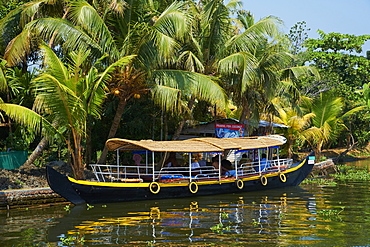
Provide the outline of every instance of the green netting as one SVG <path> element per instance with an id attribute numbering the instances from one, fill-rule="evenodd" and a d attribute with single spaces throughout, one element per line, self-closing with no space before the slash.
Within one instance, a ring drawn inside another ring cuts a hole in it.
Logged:
<path id="1" fill-rule="evenodd" d="M 27 155 L 28 155 L 27 151 L 10 151 L 8 152 L 0 152 L 0 168 L 3 169 L 18 169 L 20 166 L 24 164 L 27 159 Z"/>

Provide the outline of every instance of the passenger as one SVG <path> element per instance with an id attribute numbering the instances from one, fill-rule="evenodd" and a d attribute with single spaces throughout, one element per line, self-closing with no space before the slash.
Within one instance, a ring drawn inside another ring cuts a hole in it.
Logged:
<path id="1" fill-rule="evenodd" d="M 192 158 L 191 167 L 192 169 L 199 168 L 200 166 L 198 159 L 199 156 L 196 154 L 194 154 L 194 158 Z"/>
<path id="2" fill-rule="evenodd" d="M 217 170 L 219 170 L 219 161 L 221 157 L 219 156 L 221 155 L 217 155 L 212 158 L 212 163 L 211 165 Z"/>
<path id="3" fill-rule="evenodd" d="M 228 171 L 224 174 L 228 177 L 235 177 L 236 175 L 236 170 L 230 170 Z"/>
<path id="4" fill-rule="evenodd" d="M 198 155 L 197 160 L 198 158 L 198 162 L 201 168 L 202 167 L 203 167 L 207 165 L 205 160 L 203 158 L 203 154 L 201 153 L 196 154 Z"/>
<path id="5" fill-rule="evenodd" d="M 255 167 L 257 172 L 263 171 L 267 169 L 269 167 L 269 163 L 266 157 L 267 157 L 265 153 L 264 152 L 261 156 L 260 163 L 257 163 L 257 166 Z M 259 169 L 260 167 L 261 169 L 261 170 Z"/>
<path id="6" fill-rule="evenodd" d="M 146 164 L 141 164 L 141 162 L 142 158 L 140 154 L 134 154 L 133 157 L 134 162 L 135 160 L 135 165 L 139 166 L 144 165 Z"/>
<path id="7" fill-rule="evenodd" d="M 233 169 L 232 164 L 229 160 L 225 159 L 224 158 L 221 162 L 222 170 L 226 171 L 225 172 Z"/>
<path id="8" fill-rule="evenodd" d="M 247 156 L 248 155 L 244 153 L 242 156 L 242 157 L 239 162 L 239 164 L 250 163 L 251 162 L 251 158 L 250 160 Z"/>
<path id="9" fill-rule="evenodd" d="M 178 162 L 176 158 L 176 152 L 171 152 L 170 151 L 169 156 L 165 162 L 164 161 L 164 166 L 169 167 L 177 167 L 179 166 Z"/>

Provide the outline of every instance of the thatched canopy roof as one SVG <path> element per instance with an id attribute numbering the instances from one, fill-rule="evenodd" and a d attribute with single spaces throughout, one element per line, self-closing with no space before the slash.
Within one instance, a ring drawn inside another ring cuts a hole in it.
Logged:
<path id="1" fill-rule="evenodd" d="M 114 138 L 107 140 L 106 144 L 109 150 L 113 151 L 118 149 L 123 150 L 145 150 L 161 152 L 220 152 L 224 150 L 214 145 L 197 141 L 161 141 L 143 140 L 137 141 L 124 139 Z"/>
<path id="2" fill-rule="evenodd" d="M 161 152 L 219 152 L 230 149 L 237 150 L 244 150 L 278 146 L 283 145 L 286 141 L 285 137 L 274 135 L 261 137 L 224 138 L 197 138 L 179 141 L 164 141 L 142 140 L 139 141 L 135 140 L 121 139 L 117 138 L 109 139 L 106 143 L 108 149 L 112 151 L 117 149 L 130 151 L 128 150 L 145 150 Z"/>
<path id="3" fill-rule="evenodd" d="M 228 138 L 195 138 L 189 140 L 195 140 L 212 144 L 219 147 L 224 150 L 228 149 L 241 150 L 245 150 L 262 148 L 278 146 L 283 145 L 286 141 L 285 137 L 274 135 L 263 137 L 250 137 Z"/>

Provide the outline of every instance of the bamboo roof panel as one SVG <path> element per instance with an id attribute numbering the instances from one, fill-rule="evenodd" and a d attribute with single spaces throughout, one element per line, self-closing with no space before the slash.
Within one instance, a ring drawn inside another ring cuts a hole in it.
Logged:
<path id="1" fill-rule="evenodd" d="M 134 140 L 121 139 L 117 138 L 112 138 L 114 139 L 110 139 L 106 142 L 107 148 L 111 151 L 119 149 L 122 150 L 146 150 L 160 152 L 220 152 L 224 150 L 212 144 L 195 141 L 162 141 L 142 140 L 138 141 Z"/>
<path id="2" fill-rule="evenodd" d="M 239 150 L 243 150 L 263 148 L 283 145 L 286 141 L 285 137 L 274 135 L 269 136 L 259 137 L 222 138 L 197 138 L 179 141 L 164 141 L 142 140 L 132 140 L 116 138 L 109 139 L 106 143 L 107 147 L 111 151 L 119 149 L 128 151 L 131 150 L 146 150 L 160 152 L 219 152 L 230 149 Z"/>

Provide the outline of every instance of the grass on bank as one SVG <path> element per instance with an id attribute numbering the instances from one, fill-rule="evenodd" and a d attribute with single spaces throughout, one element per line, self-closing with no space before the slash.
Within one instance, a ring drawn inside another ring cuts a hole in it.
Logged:
<path id="1" fill-rule="evenodd" d="M 322 178 L 323 177 L 317 178 L 306 179 L 301 183 L 304 184 L 314 184 L 326 186 L 335 186 L 337 183 L 337 181 L 370 181 L 370 172 L 365 168 L 358 167 L 354 167 L 343 165 L 337 165 L 337 170 L 339 171 L 338 173 L 330 174 L 330 177 Z"/>

